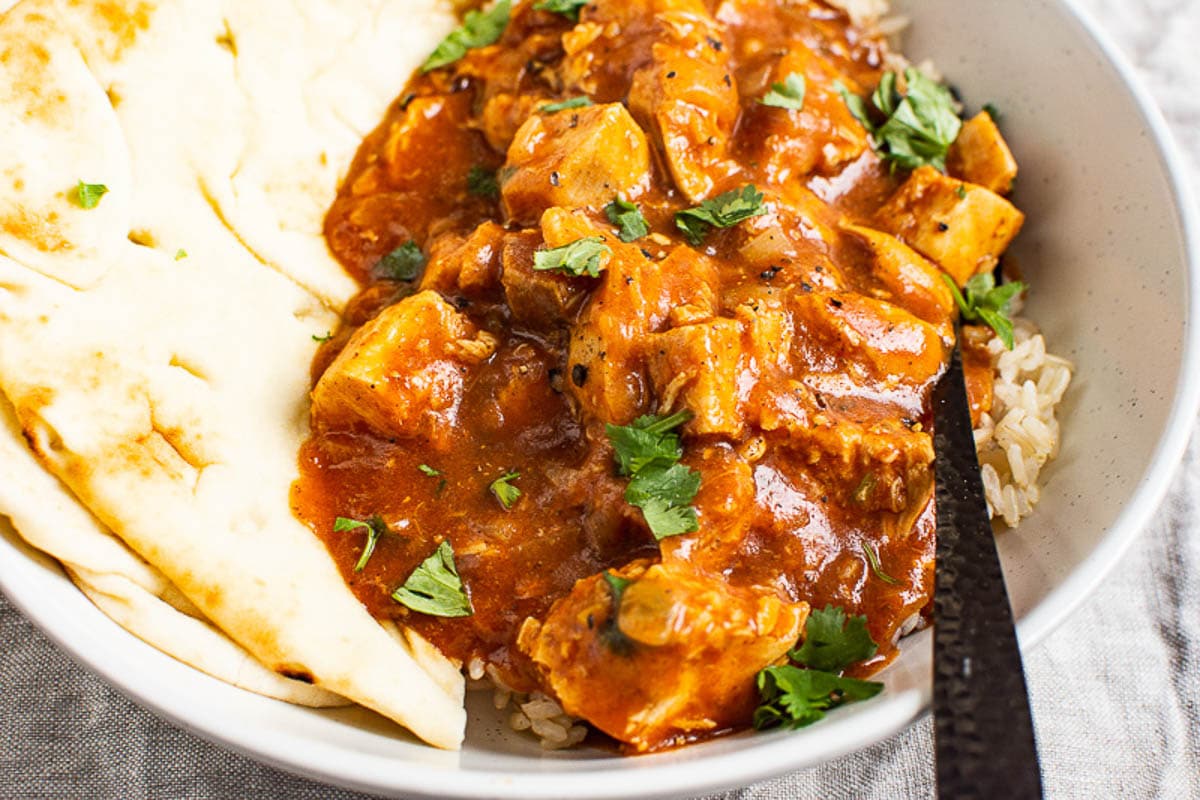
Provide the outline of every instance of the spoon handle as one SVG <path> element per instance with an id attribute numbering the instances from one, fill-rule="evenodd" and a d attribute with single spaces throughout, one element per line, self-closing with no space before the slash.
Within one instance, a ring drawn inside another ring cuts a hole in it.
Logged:
<path id="1" fill-rule="evenodd" d="M 1042 798 L 1042 786 L 1027 691 L 1012 613 L 988 515 L 972 430 L 960 346 L 956 343 L 949 370 L 934 390 L 935 495 L 937 524 L 936 573 L 934 605 L 934 682 L 933 699 L 937 780 L 939 798 Z"/>

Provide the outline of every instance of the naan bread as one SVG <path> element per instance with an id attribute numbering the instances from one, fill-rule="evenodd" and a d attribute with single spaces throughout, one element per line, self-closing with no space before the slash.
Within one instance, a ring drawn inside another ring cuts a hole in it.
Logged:
<path id="1" fill-rule="evenodd" d="M 328 254 L 320 223 L 356 148 L 419 61 L 454 23 L 450 10 L 430 0 L 341 2 L 202 0 L 25 0 L 0 18 L 0 343 L 0 451 L 8 490 L 0 493 L 0 510 L 36 546 L 61 559 L 72 577 L 103 610 L 154 644 L 207 671 L 265 694 L 313 704 L 334 703 L 339 695 L 377 710 L 438 747 L 458 747 L 464 734 L 463 680 L 458 667 L 412 633 L 376 623 L 348 590 L 323 546 L 292 514 L 288 496 L 307 429 L 308 369 L 318 336 L 333 328 L 355 286 Z M 84 211 L 72 199 L 80 179 L 109 187 L 98 207 Z"/>

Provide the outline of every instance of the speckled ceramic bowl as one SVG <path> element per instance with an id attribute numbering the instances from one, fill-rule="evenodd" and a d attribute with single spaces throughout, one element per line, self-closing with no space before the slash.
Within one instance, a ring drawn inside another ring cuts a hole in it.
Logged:
<path id="1" fill-rule="evenodd" d="M 1197 407 L 1197 221 L 1182 183 L 1183 173 L 1160 116 L 1112 46 L 1068 0 L 896 0 L 913 22 L 906 50 L 915 60 L 931 56 L 973 107 L 991 101 L 1004 111 L 1004 128 L 1022 167 L 1015 201 L 1029 216 L 1016 250 L 1032 288 L 1027 312 L 1041 323 L 1053 350 L 1074 360 L 1079 370 L 1065 403 L 1064 449 L 1047 473 L 1043 502 L 1019 530 L 1002 536 L 1000 548 L 1024 647 L 1043 639 L 1110 570 L 1156 508 L 1185 444 Z M 602 798 L 688 795 L 742 784 L 811 765 L 877 741 L 901 729 L 927 709 L 930 696 L 930 635 L 908 638 L 901 658 L 884 674 L 888 689 L 876 699 L 845 708 L 804 731 L 738 735 L 660 755 L 626 759 L 598 749 L 544 754 L 535 742 L 508 732 L 484 693 L 472 698 L 470 731 L 464 751 L 450 754 L 424 746 L 381 719 L 361 710 L 312 711 L 254 696 L 202 675 L 140 642 L 98 612 L 52 563 L 29 552 L 0 524 L 0 584 L 8 596 L 66 650 L 141 703 L 203 736 L 276 765 L 334 783 L 406 797 Z"/>

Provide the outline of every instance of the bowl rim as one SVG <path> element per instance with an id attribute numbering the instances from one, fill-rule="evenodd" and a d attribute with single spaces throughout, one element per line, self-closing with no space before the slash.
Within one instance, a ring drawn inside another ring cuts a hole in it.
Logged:
<path id="1" fill-rule="evenodd" d="M 171 703 L 179 688 L 152 676 L 133 676 L 123 671 L 98 637 L 73 634 L 50 609 L 38 606 L 36 580 L 0 560 L 0 587 L 11 602 L 65 653 L 139 705 L 214 744 L 299 775 L 361 791 L 418 797 L 467 798 L 487 797 L 538 800 L 569 796 L 580 798 L 656 797 L 698 793 L 740 786 L 833 759 L 889 737 L 930 711 L 930 687 L 893 693 L 872 702 L 853 706 L 822 722 L 821 733 L 798 754 L 788 733 L 758 734 L 761 740 L 752 750 L 703 755 L 704 770 L 696 769 L 697 758 L 675 758 L 664 764 L 647 755 L 630 762 L 631 769 L 612 770 L 608 759 L 573 771 L 513 773 L 488 770 L 456 771 L 411 762 L 398 772 L 394 758 L 332 749 L 323 758 L 316 754 L 329 746 L 283 730 L 267 740 L 253 739 L 254 729 L 231 728 L 219 708 Z M 1100 50 L 1125 88 L 1150 132 L 1150 140 L 1166 176 L 1182 237 L 1187 280 L 1187 313 L 1179 376 L 1167 422 L 1131 499 L 1098 544 L 1060 585 L 1033 607 L 1017 625 L 1021 649 L 1027 654 L 1079 608 L 1134 543 L 1162 502 L 1190 439 L 1200 405 L 1200 217 L 1188 178 L 1190 174 L 1162 113 L 1130 63 L 1099 23 L 1075 0 L 1053 0 Z M 863 729 L 873 732 L 866 742 L 861 736 Z"/>

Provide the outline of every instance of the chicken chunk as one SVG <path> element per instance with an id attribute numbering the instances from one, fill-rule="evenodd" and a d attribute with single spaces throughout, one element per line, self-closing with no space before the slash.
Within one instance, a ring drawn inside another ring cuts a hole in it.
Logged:
<path id="1" fill-rule="evenodd" d="M 454 423 L 463 388 L 463 376 L 468 366 L 484 361 L 494 352 L 497 342 L 492 335 L 476 327 L 435 292 L 425 290 L 384 309 L 378 316 L 359 329 L 320 379 L 313 391 L 312 424 L 317 431 L 348 430 L 362 425 L 381 435 L 392 437 L 420 437 L 438 446 Z"/>
<path id="2" fill-rule="evenodd" d="M 990 190 L 945 176 L 932 167 L 921 167 L 913 172 L 907 181 L 879 211 L 877 217 L 881 227 L 935 262 L 961 286 L 974 275 L 992 270 L 1024 222 L 1024 215 L 1006 200 Z"/>
<path id="3" fill-rule="evenodd" d="M 842 229 L 862 244 L 871 255 L 872 273 L 890 296 L 890 300 L 925 321 L 945 330 L 955 309 L 955 301 L 937 266 L 893 236 L 864 226 L 846 225 Z"/>
<path id="4" fill-rule="evenodd" d="M 645 135 L 620 102 L 548 114 L 535 114 L 520 127 L 508 151 L 507 162 L 501 171 L 503 208 L 510 221 L 525 225 L 534 225 L 545 210 L 557 206 L 598 209 L 609 203 L 619 194 L 629 199 L 637 198 L 648 187 L 650 175 L 649 151 Z"/>
<path id="5" fill-rule="evenodd" d="M 821 393 L 836 396 L 865 392 L 874 397 L 895 403 L 919 417 L 931 384 L 943 371 L 945 347 L 937 329 L 895 305 L 851 292 L 829 294 L 792 290 L 787 300 L 797 329 L 792 350 L 792 360 L 798 380 Z"/>
<path id="6" fill-rule="evenodd" d="M 688 422 L 688 431 L 697 434 L 724 434 L 737 437 L 744 430 L 745 422 L 740 409 L 743 392 L 750 387 L 738 385 L 743 351 L 741 325 L 735 319 L 719 318 L 707 322 L 675 328 L 650 337 L 647 345 L 650 376 L 662 410 L 682 408 L 691 411 L 694 417 Z"/>
<path id="7" fill-rule="evenodd" d="M 685 566 L 652 565 L 639 561 L 608 575 L 598 575 L 579 581 L 569 595 L 556 602 L 542 624 L 527 619 L 521 631 L 519 646 L 532 657 L 567 712 L 583 718 L 639 753 L 682 743 L 694 735 L 745 722 L 756 704 L 755 674 L 780 659 L 797 641 L 809 610 L 807 603 L 787 603 L 771 592 L 746 590 L 687 571 Z"/>
<path id="8" fill-rule="evenodd" d="M 833 88 L 837 83 L 852 84 L 850 79 L 839 74 L 828 62 L 797 41 L 777 63 L 759 94 L 764 96 L 775 83 L 784 84 L 792 74 L 806 79 L 802 108 L 788 109 L 756 104 L 747 109 L 745 118 L 739 129 L 739 146 L 748 159 L 763 165 L 771 182 L 781 184 L 802 179 L 814 172 L 829 174 L 859 157 L 869 146 L 867 132 L 851 113 L 839 93 Z"/>
<path id="9" fill-rule="evenodd" d="M 635 115 L 646 127 L 654 132 L 657 145 L 661 147 L 675 184 L 693 202 L 706 199 L 715 193 L 723 177 L 733 174 L 738 167 L 729 157 L 729 144 L 740 109 L 738 93 L 727 49 L 711 44 L 720 41 L 724 29 L 711 16 L 702 0 L 678 0 L 660 4 L 654 16 L 663 33 L 650 47 L 651 63 L 636 72 L 629 93 L 629 104 Z"/>
<path id="10" fill-rule="evenodd" d="M 646 410 L 651 396 L 646 374 L 646 335 L 673 324 L 711 320 L 717 308 L 715 267 L 710 260 L 688 248 L 678 248 L 662 261 L 649 260 L 636 246 L 626 245 L 610 237 L 608 243 L 613 252 L 599 284 L 581 313 L 579 323 L 572 328 L 568 357 L 571 390 L 585 413 L 610 423 L 625 424 Z"/>
<path id="11" fill-rule="evenodd" d="M 500 256 L 505 231 L 501 226 L 492 222 L 484 222 L 466 237 L 448 232 L 436 238 L 430 246 L 429 258 L 421 282 L 421 288 L 435 290 L 444 295 L 459 294 L 470 297 L 479 297 L 498 285 Z"/>
<path id="12" fill-rule="evenodd" d="M 503 247 L 501 280 L 507 304 L 516 320 L 536 328 L 545 328 L 566 323 L 573 318 L 585 298 L 590 279 L 573 277 L 554 271 L 541 271 L 533 269 L 534 253 L 543 240 L 536 232 L 527 231 L 508 236 Z"/>
<path id="13" fill-rule="evenodd" d="M 999 194 L 1008 194 L 1017 175 L 1017 162 L 990 114 L 985 111 L 964 123 L 956 140 L 950 148 L 947 158 L 947 166 L 951 175 L 965 181 L 976 184 Z"/>

